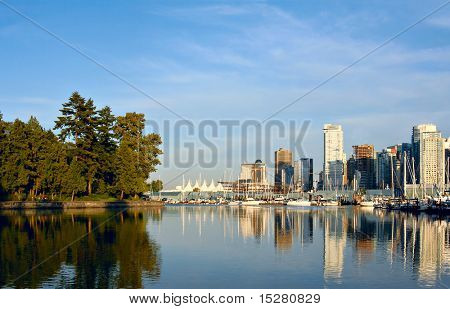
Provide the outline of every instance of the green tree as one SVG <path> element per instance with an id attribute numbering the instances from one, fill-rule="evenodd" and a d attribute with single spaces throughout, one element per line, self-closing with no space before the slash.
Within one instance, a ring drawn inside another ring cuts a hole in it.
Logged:
<path id="1" fill-rule="evenodd" d="M 113 163 L 115 152 L 117 148 L 117 137 L 114 131 L 116 122 L 116 118 L 112 113 L 111 109 L 107 106 L 97 112 L 98 116 L 97 121 L 97 134 L 95 150 L 97 154 L 98 163 L 99 169 L 98 167 L 99 189 L 100 193 L 106 193 L 113 185 L 115 175 Z"/>
<path id="2" fill-rule="evenodd" d="M 22 196 L 22 193 L 29 188 L 30 178 L 31 176 L 29 168 L 29 150 L 27 146 L 27 129 L 25 123 L 17 119 L 12 123 L 7 124 L 6 128 L 7 134 L 3 142 L 3 149 L 2 176 L 1 180 L 2 186 L 5 190 L 15 195 L 19 200 Z"/>
<path id="3" fill-rule="evenodd" d="M 0 179 L 4 178 L 3 177 L 3 168 L 2 168 L 4 164 L 4 152 L 6 136 L 6 122 L 3 121 L 3 116 L 1 112 L 0 113 Z M 0 198 L 1 200 L 1 195 L 6 191 L 3 187 L 2 181 L 0 181 Z"/>
<path id="4" fill-rule="evenodd" d="M 79 192 L 83 192 L 86 187 L 86 180 L 82 172 L 83 167 L 81 166 L 80 162 L 76 160 L 72 160 L 67 173 L 65 178 L 64 176 L 63 187 L 64 193 L 71 194 L 71 200 L 73 201 L 75 197 Z"/>
<path id="5" fill-rule="evenodd" d="M 133 113 L 128 113 L 124 116 L 117 117 L 116 133 L 120 141 L 119 151 L 117 153 L 116 169 L 122 168 L 118 164 L 124 164 L 122 159 L 126 153 L 128 161 L 128 173 L 132 173 L 134 177 L 134 181 L 130 183 L 128 189 L 124 193 L 137 195 L 143 193 L 147 188 L 146 182 L 150 173 L 156 170 L 155 166 L 160 163 L 158 155 L 162 153 L 159 147 L 161 140 L 159 135 L 155 134 L 144 134 L 145 122 L 145 118 L 143 114 Z M 120 178 L 124 176 L 118 172 L 117 177 L 117 183 L 121 182 Z"/>
<path id="6" fill-rule="evenodd" d="M 76 161 L 80 161 L 79 164 L 82 170 L 82 174 L 87 178 L 87 189 L 89 196 L 92 192 L 92 188 L 94 180 L 98 167 L 97 155 L 95 151 L 97 116 L 96 109 L 92 99 L 85 100 L 78 92 L 74 92 L 67 102 L 63 104 L 63 108 L 59 111 L 63 114 L 55 122 L 55 129 L 60 130 L 59 136 L 62 141 L 73 139 L 74 143 L 74 156 Z"/>
<path id="7" fill-rule="evenodd" d="M 150 187 L 152 192 L 160 192 L 163 188 L 163 182 L 160 180 L 155 180 L 151 182 Z"/>
<path id="8" fill-rule="evenodd" d="M 129 147 L 123 143 L 121 143 L 116 153 L 114 164 L 116 172 L 116 188 L 120 193 L 120 199 L 124 199 L 125 194 L 129 195 L 137 193 L 139 190 L 139 182 L 141 181 L 136 175 L 137 173 L 135 161 L 135 155 L 130 147 Z"/>
<path id="9" fill-rule="evenodd" d="M 43 192 L 47 192 L 51 194 L 51 198 L 53 199 L 57 193 L 61 198 L 61 196 L 65 182 L 65 178 L 68 174 L 69 166 L 67 162 L 68 158 L 67 150 L 67 146 L 56 139 L 52 132 L 48 132 L 47 138 L 50 142 L 47 149 L 43 163 L 40 167 L 39 172 L 41 179 L 40 184 L 40 188 Z"/>

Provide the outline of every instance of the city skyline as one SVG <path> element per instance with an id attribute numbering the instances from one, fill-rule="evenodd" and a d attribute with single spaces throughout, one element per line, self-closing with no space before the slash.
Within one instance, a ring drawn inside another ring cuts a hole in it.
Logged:
<path id="1" fill-rule="evenodd" d="M 432 0 L 425 3 L 418 1 L 379 2 L 362 4 L 357 1 L 341 3 L 270 3 L 260 2 L 207 4 L 192 2 L 182 5 L 139 2 L 111 7 L 100 4 L 89 6 L 78 3 L 68 11 L 65 4 L 10 2 L 17 9 L 112 70 L 182 116 L 195 122 L 205 119 L 264 119 L 347 65 L 438 6 L 441 2 Z M 316 166 L 321 166 L 321 128 L 324 123 L 339 122 L 347 132 L 344 152 L 351 153 L 351 146 L 371 142 L 377 150 L 388 144 L 401 143 L 417 123 L 434 122 L 442 132 L 450 132 L 448 104 L 450 73 L 450 13 L 447 7 L 415 27 L 311 95 L 275 117 L 284 122 L 290 119 L 310 120 L 311 124 L 303 142 L 306 157 L 316 158 Z M 25 121 L 32 115 L 37 116 L 46 128 L 52 128 L 57 115 L 57 109 L 72 91 L 77 90 L 83 95 L 93 97 L 98 107 L 109 105 L 119 115 L 130 107 L 145 113 L 148 120 L 177 119 L 174 115 L 97 67 L 2 5 L 0 9 L 0 32 L 2 68 L 7 72 L 0 81 L 0 110 L 8 121 L 17 117 Z M 180 173 L 172 168 L 160 167 L 156 177 L 168 181 Z M 67 21 L 83 15 L 85 20 L 75 30 Z M 274 148 L 289 146 L 288 141 L 280 141 Z M 224 157 L 219 157 L 219 171 L 225 166 Z M 195 168 L 187 173 L 196 176 L 202 169 Z M 233 167 L 236 172 L 241 162 L 237 159 Z M 222 135 L 216 140 L 220 143 L 226 139 Z M 217 171 L 213 177 L 218 178 L 222 173 Z M 238 157 L 238 149 L 231 155 Z"/>

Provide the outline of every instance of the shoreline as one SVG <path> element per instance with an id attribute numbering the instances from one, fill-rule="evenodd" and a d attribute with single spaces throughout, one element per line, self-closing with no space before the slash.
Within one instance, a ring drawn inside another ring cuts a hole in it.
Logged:
<path id="1" fill-rule="evenodd" d="M 149 207 L 160 208 L 164 207 L 164 202 L 160 201 L 116 201 L 112 202 L 98 201 L 86 201 L 64 202 L 43 202 L 21 201 L 6 201 L 4 202 L 0 202 L 0 210 L 10 210 L 33 209 L 59 209 L 63 210 L 68 209 L 87 209 L 98 208 L 102 209 L 113 208 L 142 208 Z"/>

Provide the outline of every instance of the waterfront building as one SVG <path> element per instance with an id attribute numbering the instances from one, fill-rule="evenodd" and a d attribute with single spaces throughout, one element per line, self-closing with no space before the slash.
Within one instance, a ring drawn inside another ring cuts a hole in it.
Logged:
<path id="1" fill-rule="evenodd" d="M 324 175 L 323 171 L 320 171 L 318 176 L 318 180 L 316 190 L 324 190 L 324 186 L 323 177 L 324 179 L 323 175 Z"/>
<path id="2" fill-rule="evenodd" d="M 443 184 L 445 176 L 444 142 L 444 140 L 441 135 L 441 132 L 437 130 L 436 125 L 432 124 L 422 124 L 413 127 L 412 138 L 412 156 L 414 159 L 414 166 L 418 183 L 425 186 L 430 185 L 432 186 L 437 185 L 439 186 Z"/>
<path id="3" fill-rule="evenodd" d="M 275 189 L 280 192 L 284 192 L 284 193 L 288 191 L 290 186 L 293 185 L 294 179 L 294 173 L 293 160 L 292 151 L 285 149 L 281 148 L 275 152 L 275 173 L 274 177 Z"/>
<path id="4" fill-rule="evenodd" d="M 361 145 L 358 145 L 352 146 L 354 153 L 356 159 L 360 159 L 365 158 L 373 159 L 375 154 L 374 147 L 373 145 L 365 144 Z"/>
<path id="5" fill-rule="evenodd" d="M 301 187 L 303 192 L 308 192 L 312 190 L 313 190 L 313 159 L 311 158 L 301 158 L 299 162 L 300 162 L 300 167 Z"/>
<path id="6" fill-rule="evenodd" d="M 258 159 L 253 163 L 245 163 L 241 164 L 241 168 L 239 181 L 243 186 L 244 189 L 253 192 L 258 191 L 262 191 L 268 186 L 267 177 L 267 173 L 266 164 L 262 162 L 262 161 Z"/>
<path id="7" fill-rule="evenodd" d="M 296 191 L 305 192 L 310 192 L 313 188 L 313 158 L 302 158 L 294 162 L 294 186 Z"/>
<path id="8" fill-rule="evenodd" d="M 363 144 L 365 145 L 357 145 L 353 146 L 354 153 L 354 157 L 350 160 L 349 159 L 348 165 L 353 165 L 348 168 L 348 176 L 351 181 L 355 178 L 355 171 L 358 171 L 360 174 L 360 179 L 358 183 L 358 187 L 362 189 L 376 189 L 376 177 L 375 156 L 374 145 Z"/>
<path id="9" fill-rule="evenodd" d="M 341 125 L 325 124 L 323 129 L 324 137 L 324 159 L 323 168 L 324 174 L 323 185 L 325 190 L 341 188 L 344 184 L 345 168 L 345 156 L 343 148 L 343 131 Z"/>
<path id="10" fill-rule="evenodd" d="M 376 168 L 376 184 L 379 189 L 386 189 L 387 187 L 391 188 L 393 180 L 391 176 L 392 176 L 391 168 L 395 165 L 394 160 L 396 160 L 396 153 L 391 149 L 386 148 L 381 151 L 377 153 Z"/>

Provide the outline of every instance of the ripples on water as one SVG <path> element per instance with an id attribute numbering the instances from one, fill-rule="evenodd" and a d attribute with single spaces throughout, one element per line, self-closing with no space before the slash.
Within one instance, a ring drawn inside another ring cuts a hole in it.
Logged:
<path id="1" fill-rule="evenodd" d="M 272 207 L 238 208 L 207 206 L 171 206 L 164 209 L 121 210 L 84 210 L 59 212 L 39 211 L 0 211 L 0 286 L 24 288 L 262 288 L 446 288 L 450 285 L 450 246 L 448 217 L 439 217 L 353 208 L 278 208 Z"/>

